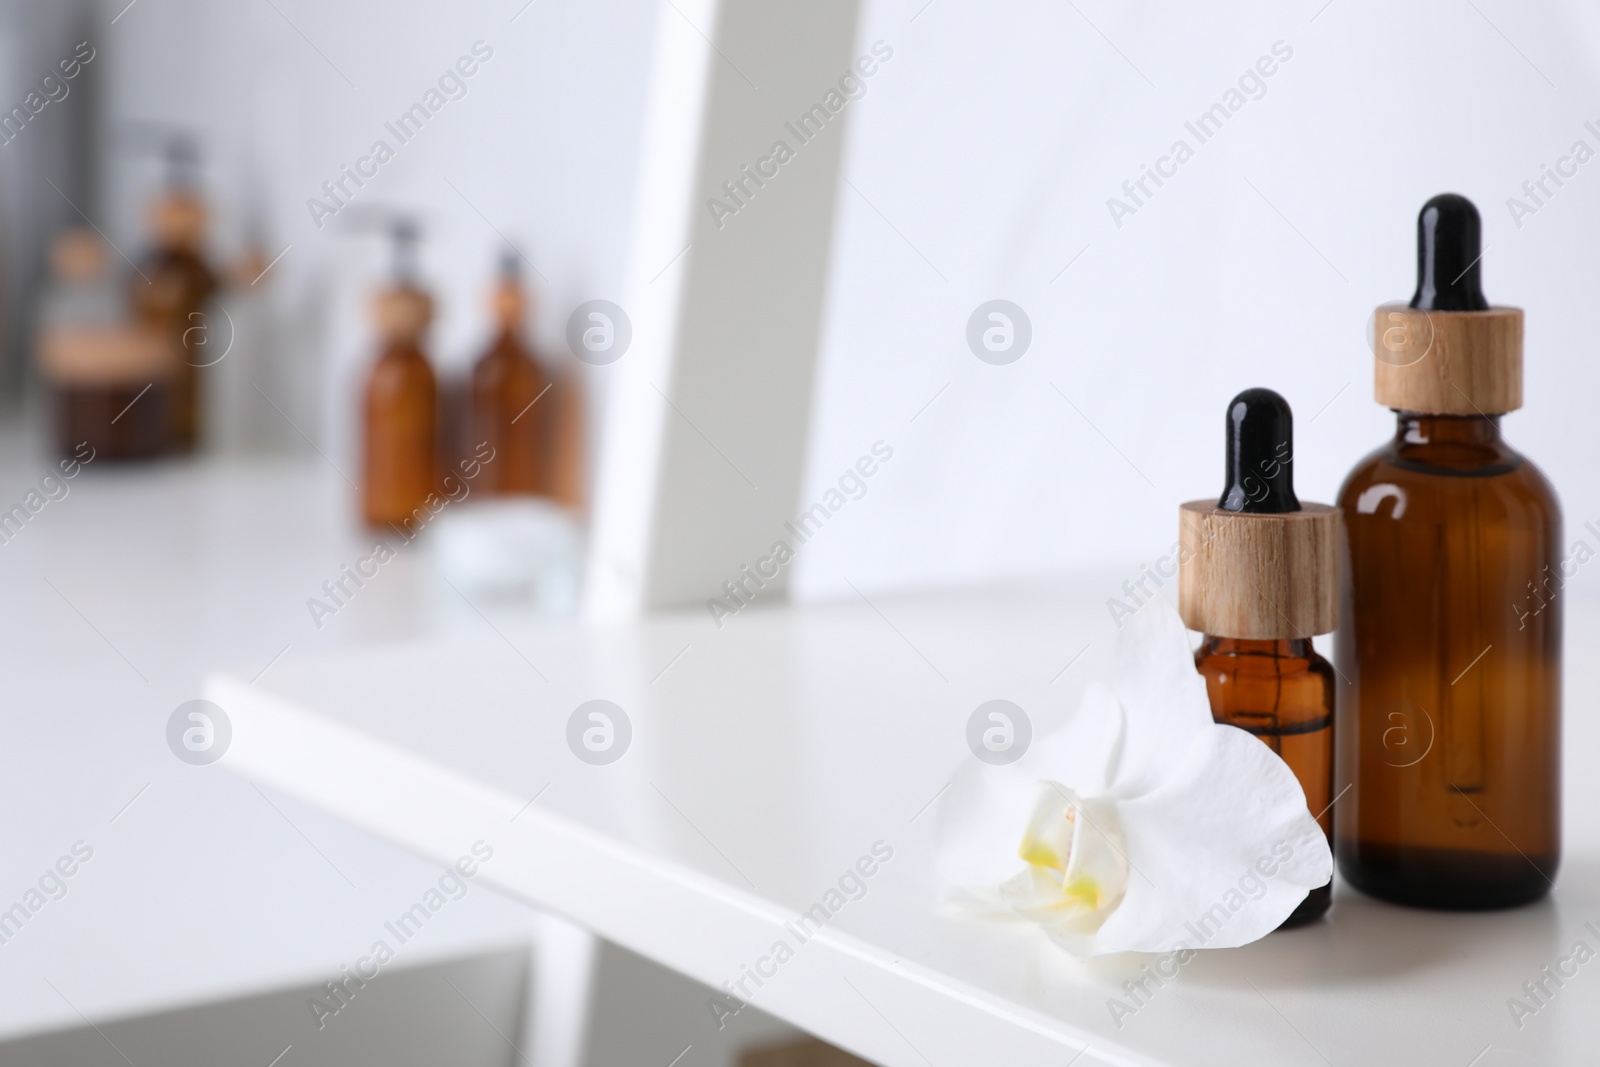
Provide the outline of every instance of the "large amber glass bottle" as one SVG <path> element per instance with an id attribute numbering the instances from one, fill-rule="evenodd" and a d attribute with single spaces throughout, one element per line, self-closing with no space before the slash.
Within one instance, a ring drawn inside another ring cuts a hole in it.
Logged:
<path id="1" fill-rule="evenodd" d="M 1487 305 L 1479 285 L 1478 213 L 1465 198 L 1445 195 L 1428 202 L 1419 221 L 1419 288 L 1409 308 L 1380 308 L 1376 328 L 1378 400 L 1397 410 L 1396 436 L 1353 469 L 1339 495 L 1348 544 L 1336 662 L 1348 682 L 1338 708 L 1336 783 L 1351 785 L 1339 806 L 1335 849 L 1343 876 L 1362 891 L 1401 903 L 1435 908 L 1488 908 L 1514 905 L 1540 897 L 1550 888 L 1559 859 L 1561 607 L 1559 588 L 1561 520 L 1556 494 L 1536 467 L 1501 440 L 1500 416 L 1521 404 L 1521 311 Z"/>
<path id="2" fill-rule="evenodd" d="M 1283 759 L 1299 781 L 1309 809 L 1331 840 L 1335 693 L 1333 668 L 1312 647 L 1311 635 L 1332 631 L 1337 624 L 1338 512 L 1324 504 L 1301 504 L 1293 489 L 1292 413 L 1285 399 L 1268 389 L 1249 389 L 1230 401 L 1225 432 L 1227 445 L 1225 489 L 1220 500 L 1188 502 L 1180 510 L 1180 611 L 1187 626 L 1204 634 L 1195 658 L 1197 670 L 1204 677 L 1214 719 L 1255 735 Z M 1322 916 L 1331 902 L 1331 883 L 1312 890 L 1282 925 L 1297 926 Z"/>

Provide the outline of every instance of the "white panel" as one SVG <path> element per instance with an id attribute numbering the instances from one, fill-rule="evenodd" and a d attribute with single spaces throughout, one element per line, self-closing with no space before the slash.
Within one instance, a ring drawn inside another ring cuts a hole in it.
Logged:
<path id="1" fill-rule="evenodd" d="M 656 34 L 633 217 L 637 220 L 630 253 L 625 307 L 634 327 L 632 345 L 617 362 L 604 368 L 612 377 L 610 411 L 598 457 L 586 610 L 594 618 L 626 617 L 642 607 L 663 428 L 668 413 L 657 389 L 670 389 L 674 339 L 677 333 L 685 267 L 681 260 L 692 224 L 694 179 L 715 50 L 698 27 L 715 28 L 718 0 L 697 0 L 680 5 L 659 23 Z"/>
<path id="2" fill-rule="evenodd" d="M 700 603 L 768 552 L 794 514 L 804 456 L 843 134 L 850 113 L 840 79 L 853 77 L 856 0 L 777 6 L 731 1 L 677 8 L 661 27 L 655 97 L 636 214 L 639 224 L 628 313 L 635 317 L 635 347 L 616 365 L 621 390 L 607 440 L 591 576 L 594 615 L 609 618 L 640 607 Z M 780 598 L 787 574 L 780 572 L 767 584 L 766 596 Z M 824 107 L 808 126 L 797 125 L 812 107 Z"/>

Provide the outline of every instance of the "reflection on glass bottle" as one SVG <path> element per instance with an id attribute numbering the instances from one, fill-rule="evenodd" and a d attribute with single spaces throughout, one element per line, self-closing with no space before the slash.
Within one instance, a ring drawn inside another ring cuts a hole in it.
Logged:
<path id="1" fill-rule="evenodd" d="M 1339 709 L 1338 780 L 1354 784 L 1340 806 L 1336 849 L 1341 873 L 1360 890 L 1398 902 L 1438 908 L 1504 907 L 1535 899 L 1548 891 L 1559 861 L 1559 792 L 1561 613 L 1559 600 L 1528 611 L 1528 589 L 1559 563 L 1561 516 L 1555 492 L 1537 468 L 1501 439 L 1501 415 L 1521 406 L 1522 311 L 1489 305 L 1480 289 L 1480 220 L 1469 200 L 1448 194 L 1429 201 L 1419 217 L 1419 284 L 1409 308 L 1384 308 L 1387 327 L 1376 336 L 1378 401 L 1396 410 L 1396 436 L 1353 469 L 1339 495 L 1348 539 L 1337 662 L 1351 683 Z"/>

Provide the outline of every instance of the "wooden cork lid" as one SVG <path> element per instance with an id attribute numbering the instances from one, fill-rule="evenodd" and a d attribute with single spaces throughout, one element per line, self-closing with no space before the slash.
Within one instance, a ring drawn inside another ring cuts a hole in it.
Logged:
<path id="1" fill-rule="evenodd" d="M 1274 514 L 1232 512 L 1222 508 L 1213 500 L 1200 500 L 1181 504 L 1179 550 L 1179 611 L 1187 627 L 1209 635 L 1243 639 L 1272 639 L 1306 637 L 1334 631 L 1338 623 L 1338 551 L 1341 519 L 1337 508 L 1315 503 L 1301 504 L 1301 510 Z"/>
<path id="2" fill-rule="evenodd" d="M 1450 415 L 1502 414 L 1522 407 L 1523 310 L 1512 307 L 1494 307 L 1481 311 L 1433 311 L 1401 305 L 1384 305 L 1374 315 L 1375 399 L 1388 408 L 1416 413 Z"/>
<path id="3" fill-rule="evenodd" d="M 1375 399 L 1393 409 L 1421 414 L 1462 416 L 1500 414 L 1515 410 L 1522 405 L 1523 313 L 1519 308 L 1489 305 L 1481 286 L 1481 221 L 1475 206 L 1464 196 L 1446 193 L 1431 198 L 1419 212 L 1417 227 L 1417 290 L 1408 305 L 1383 305 L 1374 313 L 1372 345 L 1375 356 Z"/>

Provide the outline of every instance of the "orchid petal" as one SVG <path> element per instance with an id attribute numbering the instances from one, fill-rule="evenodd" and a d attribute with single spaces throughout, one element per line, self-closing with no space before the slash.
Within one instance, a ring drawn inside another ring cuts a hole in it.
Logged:
<path id="1" fill-rule="evenodd" d="M 1160 598 L 1145 605 L 1128 622 L 1118 640 L 1114 659 L 1115 691 L 1126 715 L 1123 749 L 1114 774 L 1114 791 L 1121 796 L 1137 795 L 1151 788 L 1187 751 L 1196 734 L 1214 725 L 1205 683 L 1194 668 L 1187 632 L 1175 609 Z"/>
<path id="2" fill-rule="evenodd" d="M 938 862 L 941 877 L 954 894 L 968 903 L 999 910 L 1005 908 L 998 886 L 1018 870 L 1018 833 L 1028 820 L 1035 793 L 1035 777 L 1017 766 L 993 766 L 969 760 L 956 773 L 938 803 L 938 835 L 940 842 Z"/>
<path id="3" fill-rule="evenodd" d="M 1078 709 L 1061 728 L 1036 743 L 1022 765 L 1035 772 L 1034 777 L 1073 783 L 1074 790 L 1085 795 L 1096 795 L 1108 791 L 1125 730 L 1124 715 L 1116 696 L 1104 684 L 1092 682 L 1087 685 Z"/>
<path id="4" fill-rule="evenodd" d="M 1097 933 L 1094 955 L 1124 950 L 1163 952 L 1179 947 L 1234 947 L 1254 941 L 1277 928 L 1312 889 L 1327 884 L 1333 869 L 1325 836 L 1307 808 L 1304 794 L 1291 769 L 1259 739 L 1234 727 L 1215 724 L 1195 736 L 1178 767 L 1151 793 L 1116 803 L 1132 870 L 1124 902 Z"/>

